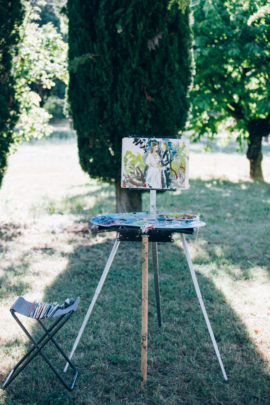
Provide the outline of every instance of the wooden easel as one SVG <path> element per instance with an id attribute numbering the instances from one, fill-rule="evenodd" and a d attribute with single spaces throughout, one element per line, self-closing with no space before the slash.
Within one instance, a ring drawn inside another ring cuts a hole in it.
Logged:
<path id="1" fill-rule="evenodd" d="M 142 314 L 141 337 L 141 388 L 144 389 L 147 381 L 147 354 L 148 332 L 148 266 L 149 244 L 149 236 L 146 232 L 141 234 L 142 248 Z M 76 339 L 68 359 L 71 359 L 75 351 L 83 333 L 98 297 L 101 291 L 117 251 L 121 240 L 131 240 L 129 239 L 125 239 L 126 236 L 118 232 L 112 249 L 95 292 Z M 180 233 L 185 254 L 197 296 L 208 330 L 223 376 L 226 382 L 228 380 L 219 351 L 213 332 L 206 310 L 202 297 L 197 279 L 190 256 L 184 233 Z M 161 327 L 160 293 L 159 288 L 158 261 L 157 246 L 157 241 L 151 241 L 152 245 L 152 252 L 154 272 L 155 287 L 158 323 Z M 150 190 L 150 216 L 156 216 L 156 190 Z M 68 362 L 63 370 L 66 371 L 68 367 Z"/>
<path id="2" fill-rule="evenodd" d="M 149 243 L 149 238 L 147 234 L 142 235 L 142 317 L 141 340 L 141 388 L 144 390 L 147 379 L 147 354 L 148 332 L 148 265 Z M 155 288 L 157 309 L 158 321 L 159 326 L 161 327 L 161 320 L 160 299 L 159 284 L 158 265 L 157 246 L 157 242 L 152 242 L 152 253 L 154 272 Z M 156 190 L 150 190 L 150 216 L 155 217 L 156 213 Z"/>
<path id="3" fill-rule="evenodd" d="M 160 138 L 129 137 L 123 138 L 122 149 L 122 172 L 121 176 L 122 182 L 122 187 L 127 188 L 150 189 L 150 215 L 148 214 L 145 221 L 139 221 L 134 225 L 138 229 L 132 227 L 133 220 L 140 213 L 132 213 L 131 222 L 127 223 L 125 218 L 117 222 L 108 215 L 108 220 L 104 222 L 104 216 L 93 218 L 92 222 L 102 226 L 104 231 L 116 231 L 117 235 L 112 249 L 91 302 L 71 351 L 69 359 L 71 359 L 82 335 L 107 276 L 121 241 L 142 241 L 142 314 L 141 337 L 141 386 L 144 390 L 147 379 L 147 354 L 148 332 L 148 267 L 149 241 L 152 245 L 152 252 L 158 324 L 161 328 L 161 317 L 159 283 L 157 242 L 172 242 L 172 234 L 176 232 L 180 233 L 185 254 L 195 289 L 208 330 L 225 380 L 228 379 L 221 359 L 219 351 L 208 317 L 204 304 L 185 238 L 185 233 L 190 233 L 206 224 L 198 220 L 189 226 L 185 224 L 176 222 L 172 223 L 164 222 L 160 225 L 157 219 L 156 210 L 156 189 L 172 189 L 181 188 L 186 189 L 188 185 L 188 143 L 180 140 Z M 172 173 L 169 174 L 170 182 L 165 181 L 167 187 L 163 188 L 163 183 L 159 177 L 161 168 L 167 181 L 169 167 Z M 157 153 L 159 142 L 164 159 L 164 154 L 168 157 L 161 163 L 161 155 Z M 137 179 L 135 167 L 137 168 L 140 175 Z M 129 165 L 131 155 L 133 160 L 130 167 Z M 68 367 L 68 362 L 63 370 L 66 371 Z M 132 181 L 132 176 L 135 176 L 136 182 Z M 146 173 L 145 178 L 141 173 Z M 116 227 L 111 227 L 112 222 Z M 162 221 L 166 221 L 163 217 Z"/>
<path id="4" fill-rule="evenodd" d="M 141 386 L 143 390 L 147 379 L 147 354 L 148 332 L 148 236 L 143 234 L 142 239 L 142 316 L 141 339 L 141 379 L 142 377 Z"/>

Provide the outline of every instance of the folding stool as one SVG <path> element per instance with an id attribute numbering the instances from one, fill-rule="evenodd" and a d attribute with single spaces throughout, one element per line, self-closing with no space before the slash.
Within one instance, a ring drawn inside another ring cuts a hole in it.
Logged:
<path id="1" fill-rule="evenodd" d="M 70 318 L 71 316 L 76 310 L 80 300 L 79 296 L 75 301 L 66 300 L 64 304 L 60 306 L 58 306 L 53 315 L 48 317 L 57 318 L 57 319 L 51 326 L 47 328 L 41 319 L 45 319 L 43 316 L 33 317 L 33 309 L 37 304 L 26 301 L 23 297 L 18 297 L 10 309 L 11 314 L 30 340 L 33 346 L 11 371 L 7 377 L 2 388 L 6 388 L 21 372 L 39 353 L 62 383 L 69 391 L 73 390 L 78 374 L 78 372 L 76 368 L 54 338 L 54 336 Z M 51 362 L 46 354 L 42 350 L 49 341 L 52 341 L 57 349 L 74 371 L 74 376 L 71 384 L 70 385 L 65 381 Z M 16 313 L 35 319 L 39 324 L 45 333 L 36 341 L 17 316 Z M 47 304 L 49 307 L 54 308 L 53 304 Z"/>

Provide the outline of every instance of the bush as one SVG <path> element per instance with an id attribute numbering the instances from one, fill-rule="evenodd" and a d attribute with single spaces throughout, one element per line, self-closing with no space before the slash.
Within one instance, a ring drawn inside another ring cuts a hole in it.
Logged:
<path id="1" fill-rule="evenodd" d="M 62 119 L 66 118 L 64 111 L 64 106 L 65 102 L 64 100 L 54 96 L 49 96 L 44 105 L 45 110 L 51 115 L 53 116 L 52 120 L 58 119 Z"/>

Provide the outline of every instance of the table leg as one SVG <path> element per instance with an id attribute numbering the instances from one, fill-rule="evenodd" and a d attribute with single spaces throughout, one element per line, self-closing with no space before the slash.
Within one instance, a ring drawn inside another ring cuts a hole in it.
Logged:
<path id="1" fill-rule="evenodd" d="M 148 323 L 148 235 L 143 235 L 142 238 L 142 318 L 141 341 L 141 376 L 142 380 L 141 384 L 141 388 L 144 389 L 147 378 L 147 345 Z"/>
<path id="2" fill-rule="evenodd" d="M 201 308 L 208 329 L 217 358 L 219 362 L 220 367 L 222 371 L 223 376 L 226 381 L 228 380 L 223 364 L 217 344 L 214 335 L 206 310 L 202 297 L 197 279 L 193 266 L 190 256 L 187 243 L 184 234 L 181 234 L 181 236 L 185 253 L 188 264 L 192 278 L 195 289 Z"/>
<path id="3" fill-rule="evenodd" d="M 75 351 L 83 333 L 88 321 L 95 304 L 98 297 L 100 293 L 105 281 L 111 266 L 118 249 L 120 242 L 117 235 L 117 237 L 113 247 L 101 277 L 90 305 L 84 319 L 76 339 L 73 345 L 73 347 L 69 356 L 70 361 Z M 69 364 L 70 363 L 66 363 L 64 370 L 64 372 L 66 372 L 68 368 Z"/>
<path id="4" fill-rule="evenodd" d="M 154 273 L 155 292 L 156 300 L 157 313 L 158 319 L 158 324 L 160 328 L 161 326 L 161 316 L 160 297 L 159 278 L 158 259 L 157 242 L 152 242 L 152 258 Z"/>

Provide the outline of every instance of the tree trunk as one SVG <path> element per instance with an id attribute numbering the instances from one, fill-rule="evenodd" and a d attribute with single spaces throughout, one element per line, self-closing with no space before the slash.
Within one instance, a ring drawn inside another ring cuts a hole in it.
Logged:
<path id="1" fill-rule="evenodd" d="M 260 124 L 259 120 L 255 120 L 250 122 L 248 126 L 249 134 L 247 154 L 247 157 L 250 163 L 250 179 L 257 181 L 263 181 L 262 162 L 263 157 L 262 150 L 262 139 L 265 135 L 262 127 Z"/>
<path id="2" fill-rule="evenodd" d="M 117 180 L 115 184 L 116 194 L 116 211 L 119 212 L 141 212 L 142 210 L 142 191 L 134 190 L 130 190 L 122 188 L 121 187 L 121 183 Z"/>

